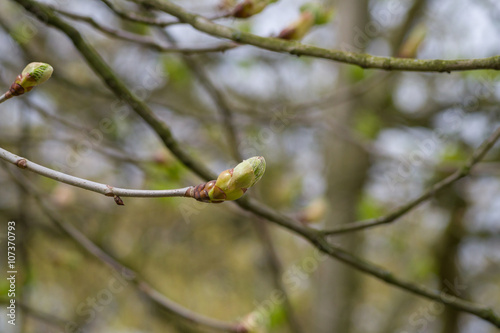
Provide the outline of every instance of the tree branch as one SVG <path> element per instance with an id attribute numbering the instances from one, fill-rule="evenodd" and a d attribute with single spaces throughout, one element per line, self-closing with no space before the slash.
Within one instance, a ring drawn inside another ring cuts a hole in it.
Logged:
<path id="1" fill-rule="evenodd" d="M 107 27 L 99 23 L 90 17 L 68 12 L 51 6 L 47 6 L 51 9 L 71 19 L 84 22 L 90 25 L 96 29 L 112 37 L 146 46 L 163 53 L 179 53 L 190 54 L 216 52 L 223 52 L 238 47 L 239 45 L 235 43 L 225 43 L 213 46 L 197 47 L 170 47 L 159 44 L 154 39 L 149 36 L 144 36 L 128 32 Z"/>
<path id="2" fill-rule="evenodd" d="M 494 145 L 500 138 L 500 127 L 493 134 L 476 149 L 465 165 L 446 178 L 432 186 L 418 197 L 396 210 L 386 216 L 342 225 L 334 229 L 329 230 L 322 232 L 326 235 L 335 235 L 364 229 L 393 222 L 412 210 L 425 201 L 432 197 L 435 193 L 469 175 L 472 167 L 478 163 Z"/>
<path id="3" fill-rule="evenodd" d="M 388 70 L 397 70 L 431 72 L 446 72 L 466 70 L 489 69 L 500 70 L 500 56 L 478 59 L 440 60 L 423 60 L 373 56 L 368 54 L 361 54 L 336 50 L 332 50 L 304 44 L 294 41 L 289 41 L 276 38 L 259 36 L 215 23 L 202 16 L 191 13 L 170 1 L 148 0 L 130 0 L 140 4 L 152 6 L 164 12 L 176 17 L 181 21 L 187 23 L 196 29 L 216 37 L 232 40 L 238 43 L 251 45 L 272 51 L 300 56 L 311 56 L 359 66 L 363 68 L 374 68 Z"/>
<path id="4" fill-rule="evenodd" d="M 2 148 L 0 148 L 0 158 L 22 169 L 26 169 L 33 172 L 51 179 L 70 185 L 98 193 L 108 196 L 137 197 L 185 197 L 187 191 L 190 187 L 168 190 L 139 190 L 118 188 L 76 177 L 45 167 L 13 154 Z"/>
<path id="5" fill-rule="evenodd" d="M 115 259 L 99 247 L 78 230 L 68 223 L 61 221 L 45 202 L 42 196 L 33 185 L 14 176 L 13 179 L 29 193 L 32 195 L 41 209 L 48 218 L 71 239 L 88 252 L 107 265 L 118 272 L 135 285 L 148 299 L 169 312 L 193 324 L 204 326 L 213 329 L 225 332 L 244 333 L 248 330 L 240 323 L 228 323 L 207 317 L 194 312 L 172 301 L 160 293 L 139 277 L 139 274 Z"/>
<path id="6" fill-rule="evenodd" d="M 172 20 L 166 21 L 154 18 L 145 17 L 136 15 L 134 12 L 126 12 L 117 8 L 111 1 L 107 0 L 101 0 L 108 8 L 122 18 L 133 22 L 161 27 L 163 28 L 168 26 L 177 24 L 181 24 L 183 23 L 177 20 Z"/>
<path id="7" fill-rule="evenodd" d="M 375 277 L 387 283 L 398 287 L 409 292 L 449 306 L 458 310 L 466 312 L 477 316 L 489 322 L 500 329 L 500 317 L 490 308 L 479 305 L 459 298 L 443 291 L 437 291 L 427 287 L 411 282 L 402 279 L 396 276 L 392 273 L 376 265 L 356 257 L 338 247 L 328 243 L 323 237 L 318 237 L 313 243 L 323 252 L 359 270 Z"/>
<path id="8" fill-rule="evenodd" d="M 7 98 L 7 94 L 2 94 L 0 97 L 0 104 L 4 102 L 10 98 Z"/>
<path id="9" fill-rule="evenodd" d="M 222 117 L 222 124 L 226 134 L 227 142 L 232 158 L 238 161 L 243 158 L 239 150 L 239 140 L 234 122 L 234 118 L 231 109 L 224 96 L 215 86 L 201 65 L 196 58 L 187 55 L 182 58 L 186 64 L 190 69 L 192 74 L 197 78 L 199 82 L 212 99 Z M 171 44 L 175 46 L 177 43 L 176 39 L 167 32 L 162 30 L 163 34 Z"/>
<path id="10" fill-rule="evenodd" d="M 174 138 L 168 126 L 157 117 L 145 102 L 132 92 L 114 72 L 90 44 L 87 43 L 77 29 L 60 19 L 51 9 L 44 5 L 32 0 L 13 0 L 21 5 L 43 22 L 47 24 L 55 27 L 68 36 L 92 69 L 103 81 L 116 96 L 130 106 L 154 131 L 165 145 L 185 166 L 193 171 L 204 180 L 216 179 L 216 175 L 202 164 L 194 159 L 191 154 L 187 153 Z"/>
<path id="11" fill-rule="evenodd" d="M 107 7 L 123 19 L 133 22 L 138 23 L 149 25 L 156 26 L 163 28 L 172 25 L 179 24 L 183 24 L 185 23 L 177 20 L 173 21 L 164 21 L 159 19 L 141 16 L 139 16 L 132 12 L 121 10 L 114 6 L 112 2 L 108 0 L 101 0 Z M 209 19 L 214 20 L 223 18 L 228 17 L 229 14 L 224 14 L 222 15 L 215 16 Z"/>

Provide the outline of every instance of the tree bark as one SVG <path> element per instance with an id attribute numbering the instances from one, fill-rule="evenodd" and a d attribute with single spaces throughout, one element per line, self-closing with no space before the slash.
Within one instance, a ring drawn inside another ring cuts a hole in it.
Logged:
<path id="1" fill-rule="evenodd" d="M 356 221 L 357 204 L 363 189 L 369 164 L 367 153 L 360 148 L 344 141 L 339 141 L 335 133 L 329 132 L 323 137 L 326 166 L 325 175 L 327 183 L 327 199 L 329 203 L 329 212 L 326 220 L 328 229 L 338 224 Z M 361 275 L 340 263 L 332 261 L 327 261 L 322 265 L 319 276 L 317 300 L 315 308 L 316 318 L 314 331 L 318 333 L 351 332 L 351 319 L 358 295 Z M 351 46 L 355 50 L 362 51 L 366 46 L 367 41 L 364 31 L 368 18 L 368 0 L 360 1 L 338 1 L 336 10 L 343 15 L 338 16 L 339 21 L 337 33 L 339 39 L 337 44 L 341 47 Z M 334 117 L 335 122 L 351 128 L 359 103 L 357 99 L 348 99 L 352 102 L 344 104 L 333 112 L 329 112 L 327 117 Z M 359 233 L 342 236 L 342 244 L 350 253 L 357 253 L 361 249 L 362 237 Z M 338 87 L 350 85 L 349 74 L 350 68 L 342 65 L 338 82 Z"/>

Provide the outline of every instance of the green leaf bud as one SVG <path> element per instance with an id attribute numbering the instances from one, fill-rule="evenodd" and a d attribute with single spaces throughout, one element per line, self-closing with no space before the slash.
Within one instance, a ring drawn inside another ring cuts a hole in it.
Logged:
<path id="1" fill-rule="evenodd" d="M 224 201 L 238 199 L 244 195 L 247 190 L 261 179 L 265 171 L 266 163 L 263 157 L 259 156 L 250 158 L 238 164 L 235 168 L 226 170 L 220 173 L 217 180 L 213 180 L 203 184 L 187 189 L 185 196 L 194 198 L 199 201 L 213 203 L 220 203 Z"/>
<path id="2" fill-rule="evenodd" d="M 26 66 L 20 75 L 18 75 L 16 79 L 9 89 L 4 95 L 4 101 L 13 97 L 21 95 L 32 90 L 36 86 L 48 80 L 51 76 L 53 72 L 53 68 L 49 64 L 37 62 L 33 62 Z"/>
<path id="3" fill-rule="evenodd" d="M 19 84 L 26 92 L 30 91 L 34 87 L 47 81 L 51 76 L 53 72 L 53 67 L 48 64 L 39 62 L 34 62 L 27 65 L 20 76 L 16 79 L 15 83 Z"/>
<path id="4" fill-rule="evenodd" d="M 216 182 L 214 187 L 210 189 L 208 193 L 211 200 L 235 200 L 239 198 L 252 186 L 261 179 L 265 171 L 266 163 L 264 157 L 258 156 L 260 157 L 253 157 L 243 161 L 234 168 L 221 172 Z"/>

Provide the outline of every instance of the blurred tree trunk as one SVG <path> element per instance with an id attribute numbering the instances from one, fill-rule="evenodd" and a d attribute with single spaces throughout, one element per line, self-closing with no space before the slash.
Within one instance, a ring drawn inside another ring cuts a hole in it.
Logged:
<path id="1" fill-rule="evenodd" d="M 466 201 L 457 195 L 457 191 L 452 189 L 444 192 L 441 196 L 445 202 L 446 208 L 451 213 L 449 223 L 444 233 L 438 242 L 437 255 L 437 261 L 440 284 L 440 289 L 454 296 L 464 298 L 466 290 L 461 279 L 458 261 L 458 253 L 461 241 L 465 234 L 463 219 L 466 209 Z M 456 333 L 460 332 L 459 325 L 459 320 L 460 312 L 450 307 L 446 307 L 442 315 L 443 324 L 441 332 L 446 333 Z"/>
<path id="2" fill-rule="evenodd" d="M 325 174 L 327 182 L 327 199 L 329 203 L 329 212 L 327 217 L 326 228 L 356 220 L 357 206 L 364 184 L 369 163 L 367 153 L 358 147 L 339 139 L 337 133 L 329 132 L 324 137 L 324 150 L 326 166 Z M 319 274 L 318 292 L 316 306 L 316 327 L 314 331 L 318 333 L 351 332 L 351 319 L 358 295 L 360 274 L 338 262 L 328 261 L 323 265 Z M 350 46 L 356 51 L 363 51 L 368 41 L 368 37 L 365 32 L 365 28 L 368 21 L 368 0 L 360 1 L 337 1 L 337 11 L 343 14 L 338 18 L 337 45 L 343 48 Z M 330 112 L 324 117 L 334 117 L 334 121 L 342 126 L 352 127 L 353 122 L 359 103 L 354 98 L 343 104 Z M 358 232 L 353 234 L 342 236 L 342 245 L 346 250 L 355 253 L 361 249 L 362 237 Z M 341 65 L 337 87 L 344 87 L 350 85 L 349 72 L 352 68 Z"/>

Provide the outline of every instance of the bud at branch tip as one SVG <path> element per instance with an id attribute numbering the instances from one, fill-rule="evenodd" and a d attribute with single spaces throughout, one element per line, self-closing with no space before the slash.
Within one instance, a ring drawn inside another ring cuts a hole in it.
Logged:
<path id="1" fill-rule="evenodd" d="M 34 62 L 27 65 L 22 72 L 16 79 L 7 92 L 3 95 L 3 99 L 0 99 L 0 103 L 10 98 L 21 95 L 30 91 L 36 86 L 41 84 L 48 80 L 51 76 L 53 72 L 53 67 L 49 64 L 38 62 Z"/>

